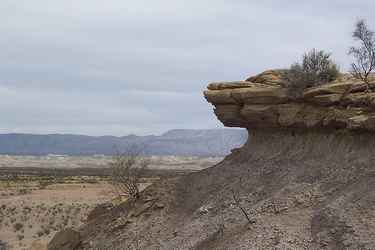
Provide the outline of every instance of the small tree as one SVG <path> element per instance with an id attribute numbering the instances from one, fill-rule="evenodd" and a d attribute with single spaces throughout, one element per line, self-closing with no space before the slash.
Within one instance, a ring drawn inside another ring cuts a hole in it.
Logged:
<path id="1" fill-rule="evenodd" d="M 302 72 L 308 85 L 308 86 L 312 86 L 329 82 L 334 80 L 338 77 L 339 73 L 338 67 L 330 58 L 331 54 L 327 53 L 322 50 L 319 51 L 314 49 L 303 55 L 302 68 Z"/>
<path id="2" fill-rule="evenodd" d="M 312 49 L 312 50 L 304 54 L 302 59 L 302 63 L 295 63 L 291 66 L 286 75 L 287 80 L 290 86 L 288 86 L 290 95 L 297 97 L 302 93 L 305 88 L 327 83 L 336 80 L 340 73 L 338 67 L 330 58 L 331 54 L 325 52 L 321 50 Z"/>
<path id="3" fill-rule="evenodd" d="M 357 47 L 351 47 L 349 50 L 349 54 L 353 56 L 355 60 L 351 65 L 351 72 L 354 77 L 361 80 L 366 84 L 368 89 L 369 80 L 369 76 L 375 67 L 375 41 L 374 32 L 369 29 L 364 19 L 362 19 L 356 22 L 354 33 L 352 35 L 354 39 L 360 42 L 360 45 Z"/>
<path id="4" fill-rule="evenodd" d="M 124 194 L 136 199 L 140 197 L 139 183 L 141 178 L 144 174 L 149 164 L 149 160 L 141 155 L 142 151 L 138 146 L 132 145 L 134 146 L 129 147 L 122 153 L 118 153 L 114 156 L 113 160 L 110 165 L 112 171 L 111 178 L 112 183 L 119 192 L 120 194 Z"/>

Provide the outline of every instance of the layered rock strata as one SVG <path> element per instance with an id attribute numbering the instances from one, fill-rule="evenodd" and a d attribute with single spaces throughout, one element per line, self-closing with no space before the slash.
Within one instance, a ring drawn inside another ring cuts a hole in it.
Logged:
<path id="1" fill-rule="evenodd" d="M 249 78 L 245 81 L 213 83 L 209 84 L 207 89 L 204 93 L 206 100 L 216 106 L 214 110 L 217 117 L 225 126 L 234 127 L 254 128 L 277 127 L 302 128 L 331 128 L 335 129 L 342 128 L 352 130 L 367 130 L 371 131 L 375 130 L 375 93 L 366 92 L 366 85 L 358 80 L 345 76 L 334 82 L 327 84 L 305 89 L 300 98 L 294 98 L 287 87 L 287 83 L 284 79 L 280 71 L 270 70 Z"/>
<path id="2" fill-rule="evenodd" d="M 250 138 L 241 148 L 235 149 L 223 161 L 212 167 L 177 178 L 163 179 L 142 191 L 140 199 L 123 203 L 90 220 L 80 229 L 81 243 L 77 249 L 153 249 L 173 250 L 177 249 L 216 250 L 238 249 L 249 250 L 268 249 L 355 250 L 375 250 L 375 180 L 375 162 L 374 103 L 373 94 L 364 92 L 366 86 L 345 75 L 337 82 L 305 90 L 300 99 L 293 98 L 283 77 L 283 71 L 267 71 L 244 81 L 210 84 L 204 96 L 215 106 L 215 113 L 226 126 L 246 127 Z M 246 211 L 251 218 L 250 224 L 241 211 Z"/>

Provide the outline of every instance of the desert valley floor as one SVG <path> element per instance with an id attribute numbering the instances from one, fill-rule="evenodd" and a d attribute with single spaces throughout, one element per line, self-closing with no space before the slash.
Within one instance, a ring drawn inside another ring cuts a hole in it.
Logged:
<path id="1" fill-rule="evenodd" d="M 44 156 L 15 156 L 1 155 L 0 160 L 0 248 L 5 245 L 13 249 L 43 249 L 56 232 L 68 227 L 76 228 L 83 224 L 91 210 L 99 204 L 108 202 L 116 203 L 117 191 L 109 184 L 108 175 L 108 164 L 113 158 L 105 156 L 91 156 L 73 157 L 56 155 Z M 142 187 L 147 186 L 155 180 L 161 178 L 172 178 L 179 175 L 203 169 L 213 165 L 222 159 L 220 158 L 213 158 L 165 156 L 167 157 L 150 157 L 151 164 L 148 176 L 143 179 Z"/>

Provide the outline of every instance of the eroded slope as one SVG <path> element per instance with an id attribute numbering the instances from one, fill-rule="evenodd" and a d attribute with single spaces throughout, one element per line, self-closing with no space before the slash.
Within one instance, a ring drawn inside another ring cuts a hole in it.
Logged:
<path id="1" fill-rule="evenodd" d="M 225 125 L 245 127 L 249 130 L 249 140 L 241 149 L 236 149 L 220 163 L 208 169 L 173 180 L 165 180 L 151 186 L 144 191 L 140 200 L 123 204 L 89 222 L 81 231 L 82 237 L 81 249 L 193 249 L 375 249 L 375 171 L 374 167 L 375 137 L 372 131 L 372 94 L 357 91 L 347 96 L 357 95 L 365 98 L 367 102 L 347 105 L 341 99 L 323 104 L 311 102 L 312 97 L 331 99 L 328 95 L 345 93 L 344 82 L 307 90 L 302 100 L 296 101 L 283 94 L 285 90 L 277 75 L 273 72 L 250 78 L 248 82 L 218 84 L 210 85 L 206 98 L 216 106 L 216 114 Z M 241 205 L 250 215 L 252 223 L 248 222 L 234 202 L 233 193 L 239 197 Z M 287 109 L 280 113 L 280 107 L 285 104 L 302 105 L 296 112 Z M 323 93 L 307 97 L 308 92 Z M 330 93 L 339 89 L 340 93 Z M 242 100 L 237 96 L 246 96 Z"/>

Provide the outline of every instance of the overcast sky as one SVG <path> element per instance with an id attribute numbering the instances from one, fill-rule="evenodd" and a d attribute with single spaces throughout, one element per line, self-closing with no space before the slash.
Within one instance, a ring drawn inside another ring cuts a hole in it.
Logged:
<path id="1" fill-rule="evenodd" d="M 0 0 L 0 33 L 1 59 L 0 72 L 0 133 L 20 132 L 31 133 L 74 133 L 95 135 L 159 134 L 173 128 L 213 128 L 221 126 L 213 114 L 211 106 L 203 99 L 202 91 L 210 81 L 237 80 L 270 68 L 284 68 L 299 59 L 306 50 L 313 48 L 323 49 L 332 52 L 332 56 L 345 72 L 351 59 L 347 54 L 348 47 L 352 44 L 351 33 L 355 20 L 361 17 L 366 18 L 369 25 L 375 29 L 375 0 L 319 0 L 311 1 L 291 0 L 287 1 L 271 0 L 254 1 L 246 0 L 227 1 L 213 0 L 155 0 L 151 1 L 103 0 Z"/>

